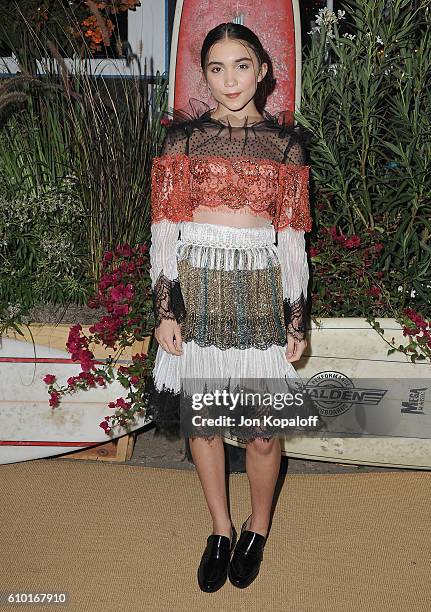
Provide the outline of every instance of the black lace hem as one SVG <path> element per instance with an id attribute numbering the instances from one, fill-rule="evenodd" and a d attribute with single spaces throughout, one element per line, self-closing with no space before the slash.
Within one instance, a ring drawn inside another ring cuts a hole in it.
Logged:
<path id="1" fill-rule="evenodd" d="M 172 441 L 181 437 L 180 426 L 180 393 L 174 393 L 170 390 L 164 387 L 160 391 L 156 389 L 152 375 L 147 378 L 144 395 L 146 408 L 146 418 L 151 419 L 155 426 L 155 435 L 159 436 L 161 435 Z"/>
<path id="2" fill-rule="evenodd" d="M 295 427 L 290 430 L 281 430 L 275 426 L 258 424 L 243 426 L 234 424 L 219 426 L 202 425 L 191 426 L 191 417 L 196 415 L 195 411 L 190 408 L 190 400 L 183 391 L 176 393 L 164 386 L 159 390 L 154 386 L 154 378 L 150 375 L 147 379 L 145 388 L 144 401 L 146 408 L 146 418 L 151 419 L 155 427 L 155 435 L 165 437 L 170 440 L 175 440 L 182 437 L 191 439 L 200 438 L 211 441 L 218 437 L 230 439 L 245 444 L 260 439 L 268 441 L 274 438 L 284 438 L 288 439 L 298 434 L 302 435 L 315 435 L 317 430 L 322 429 L 323 424 L 319 417 L 319 424 L 312 426 Z M 245 416 L 264 420 L 265 414 L 268 418 L 271 414 L 269 406 L 249 407 L 244 406 L 240 412 Z M 318 415 L 318 411 L 312 402 L 306 400 L 304 408 L 298 409 L 301 417 L 306 418 Z M 205 407 L 199 414 L 207 419 L 214 416 L 209 408 Z M 277 412 L 277 416 L 282 413 Z"/>
<path id="3" fill-rule="evenodd" d="M 163 319 L 174 320 L 178 323 L 182 323 L 185 319 L 186 311 L 181 289 L 179 279 L 170 280 L 161 271 L 152 292 L 153 304 L 153 310 L 155 322 L 155 327 L 158 327 Z"/>
<path id="4" fill-rule="evenodd" d="M 292 303 L 289 298 L 284 298 L 283 303 L 284 314 L 287 336 L 292 336 L 296 341 L 301 341 L 305 339 L 306 331 L 306 304 L 303 292 L 301 292 L 301 296 L 294 301 Z"/>

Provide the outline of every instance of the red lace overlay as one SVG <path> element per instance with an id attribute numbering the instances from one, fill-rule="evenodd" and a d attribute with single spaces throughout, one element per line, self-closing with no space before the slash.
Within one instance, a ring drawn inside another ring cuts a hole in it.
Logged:
<path id="1" fill-rule="evenodd" d="M 153 158 L 152 171 L 151 214 L 152 223 L 167 219 L 175 223 L 193 220 L 193 211 L 200 207 L 213 208 L 226 206 L 233 209 L 247 208 L 251 213 L 272 221 L 276 230 L 282 230 L 288 227 L 310 231 L 311 227 L 308 192 L 309 165 L 284 164 L 270 159 L 256 159 L 244 157 L 229 158 L 213 156 L 190 157 L 182 153 L 175 153 Z"/>
<path id="2" fill-rule="evenodd" d="M 279 168 L 279 184 L 280 188 L 278 193 L 277 216 L 275 220 L 274 226 L 277 231 L 281 231 L 289 226 L 297 230 L 311 231 L 312 225 L 312 221 L 309 204 L 309 194 L 308 183 L 310 166 L 304 165 L 281 164 Z"/>
<path id="3" fill-rule="evenodd" d="M 176 223 L 180 221 L 192 221 L 192 211 L 190 199 L 190 180 L 189 157 L 182 153 L 180 154 L 166 155 L 154 158 L 151 173 L 151 222 L 155 223 L 165 219 Z"/>

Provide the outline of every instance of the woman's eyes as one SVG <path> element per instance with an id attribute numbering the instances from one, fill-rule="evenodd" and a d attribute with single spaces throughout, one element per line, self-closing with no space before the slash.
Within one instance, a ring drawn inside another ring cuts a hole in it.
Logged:
<path id="1" fill-rule="evenodd" d="M 248 70 L 249 66 L 248 64 L 241 64 L 238 66 L 245 66 L 246 70 L 247 68 Z M 219 67 L 215 67 L 210 71 L 213 72 L 218 69 L 219 69 Z"/>

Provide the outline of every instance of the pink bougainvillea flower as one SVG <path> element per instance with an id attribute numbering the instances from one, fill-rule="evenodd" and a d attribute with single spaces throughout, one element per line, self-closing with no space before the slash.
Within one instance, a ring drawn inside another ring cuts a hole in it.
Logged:
<path id="1" fill-rule="evenodd" d="M 344 241 L 344 247 L 350 249 L 358 247 L 361 243 L 361 240 L 358 236 L 354 235 Z"/>
<path id="2" fill-rule="evenodd" d="M 116 405 L 119 407 L 125 408 L 127 405 L 126 400 L 125 402 L 124 398 L 118 398 L 116 401 Z"/>
<path id="3" fill-rule="evenodd" d="M 333 241 L 342 243 L 346 240 L 346 236 L 341 232 L 339 236 L 337 233 L 337 228 L 334 226 L 330 228 L 330 233 L 333 240 Z"/>
<path id="4" fill-rule="evenodd" d="M 59 401 L 60 395 L 57 391 L 53 391 L 50 394 L 49 406 L 55 407 L 59 405 Z"/>
<path id="5" fill-rule="evenodd" d="M 410 328 L 406 326 L 404 326 L 403 329 L 403 336 L 407 336 L 408 335 L 412 336 L 416 335 L 419 331 L 419 329 L 415 328 Z"/>
<path id="6" fill-rule="evenodd" d="M 416 326 L 420 328 L 425 329 L 428 327 L 428 323 L 426 322 L 422 316 L 413 309 L 409 308 L 405 308 L 407 309 L 404 309 L 404 314 L 408 316 L 416 325 Z"/>
<path id="7" fill-rule="evenodd" d="M 133 255 L 135 250 L 131 248 L 130 245 L 126 244 L 124 245 L 118 245 L 115 250 L 116 253 L 125 257 L 129 257 Z"/>
<path id="8" fill-rule="evenodd" d="M 127 304 L 115 304 L 112 309 L 113 313 L 117 315 L 127 315 L 131 310 L 130 306 Z"/>
<path id="9" fill-rule="evenodd" d="M 125 285 L 121 283 L 120 284 L 112 288 L 109 293 L 110 296 L 113 301 L 118 302 L 124 299 L 131 300 L 134 295 L 134 289 L 133 284 L 129 283 Z"/>
<path id="10" fill-rule="evenodd" d="M 380 297 L 381 293 L 381 292 L 380 288 L 374 285 L 368 290 L 368 294 L 374 297 Z"/>
<path id="11" fill-rule="evenodd" d="M 47 374 L 43 379 L 44 382 L 49 385 L 53 384 L 56 380 L 56 376 L 51 374 Z"/>

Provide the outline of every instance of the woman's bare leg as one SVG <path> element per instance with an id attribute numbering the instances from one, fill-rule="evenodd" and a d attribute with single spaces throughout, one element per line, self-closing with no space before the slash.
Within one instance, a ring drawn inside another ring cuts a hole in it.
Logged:
<path id="1" fill-rule="evenodd" d="M 218 435 L 213 440 L 197 437 L 190 437 L 189 440 L 191 453 L 195 464 L 213 522 L 213 534 L 232 536 L 231 525 L 227 501 L 225 474 L 225 459 L 223 441 Z"/>
<path id="2" fill-rule="evenodd" d="M 251 497 L 252 511 L 252 515 L 247 524 L 246 528 L 266 536 L 268 530 L 273 499 L 280 468 L 281 456 L 281 448 L 279 438 L 275 437 L 268 441 L 258 438 L 247 443 L 246 448 L 246 469 L 249 480 Z"/>

